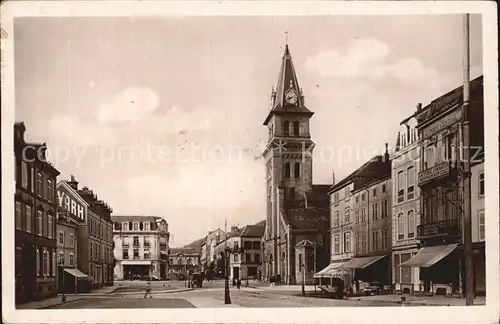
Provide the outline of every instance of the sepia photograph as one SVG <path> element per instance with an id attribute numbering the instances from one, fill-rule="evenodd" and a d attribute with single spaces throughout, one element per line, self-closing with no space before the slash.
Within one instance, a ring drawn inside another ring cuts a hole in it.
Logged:
<path id="1" fill-rule="evenodd" d="M 421 316 L 442 312 L 470 312 L 464 318 L 499 320 L 498 87 L 496 40 L 496 23 L 493 5 L 472 1 L 467 10 L 441 3 L 418 10 L 401 1 L 385 10 L 363 7 L 353 12 L 308 8 L 306 3 L 266 4 L 256 2 L 254 12 L 239 1 L 235 7 L 209 2 L 199 6 L 170 2 L 92 3 L 76 2 L 16 4 L 7 1 L 2 14 L 2 84 L 3 300 L 11 303 L 8 322 L 48 322 L 57 311 L 57 320 L 114 322 L 153 321 L 207 322 L 219 317 L 192 309 L 217 309 L 228 314 L 253 307 L 252 319 L 235 315 L 233 322 L 276 322 L 305 321 L 320 321 L 342 310 L 343 321 L 368 319 L 372 308 L 402 314 L 403 310 Z M 168 318 L 142 311 L 168 311 L 178 315 Z"/>

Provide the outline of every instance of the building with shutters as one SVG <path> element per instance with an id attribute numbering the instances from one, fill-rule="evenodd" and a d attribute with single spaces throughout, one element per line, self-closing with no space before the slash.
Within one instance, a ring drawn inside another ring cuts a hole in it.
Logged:
<path id="1" fill-rule="evenodd" d="M 113 225 L 114 257 L 116 261 L 114 268 L 114 275 L 117 280 L 127 280 L 135 278 L 140 279 L 163 278 L 167 278 L 169 273 L 169 238 L 168 225 L 165 219 L 157 216 L 119 216 L 112 215 Z"/>
<path id="2" fill-rule="evenodd" d="M 463 87 L 459 87 L 432 101 L 417 117 L 421 156 L 417 184 L 420 188 L 420 223 L 417 227 L 417 238 L 419 242 L 419 252 L 409 260 L 399 265 L 405 267 L 419 267 L 421 288 L 425 293 L 449 295 L 454 294 L 462 295 L 465 291 L 465 276 L 463 238 L 464 202 L 472 199 L 472 195 L 463 195 L 465 180 L 468 176 L 463 168 L 463 156 L 461 151 L 464 142 L 463 121 L 462 107 L 463 103 Z M 470 81 L 470 95 L 469 118 L 470 128 L 469 137 L 471 162 L 476 160 L 483 151 L 484 139 L 483 76 Z"/>
<path id="3" fill-rule="evenodd" d="M 418 132 L 418 120 L 417 116 L 423 112 L 422 105 L 418 104 L 415 113 L 401 121 L 396 143 L 396 148 L 392 155 L 392 251 L 392 279 L 393 287 L 396 292 L 411 293 L 420 291 L 419 267 L 400 267 L 401 263 L 406 262 L 418 253 L 417 227 L 420 223 L 420 189 L 417 183 L 417 176 L 420 170 L 420 140 Z"/>
<path id="4" fill-rule="evenodd" d="M 23 122 L 14 124 L 15 187 L 15 279 L 15 302 L 19 303 L 51 297 L 57 295 L 56 227 L 57 204 L 56 191 L 56 180 L 59 172 L 46 158 L 47 145 L 43 143 L 31 143 L 25 141 L 26 128 Z"/>

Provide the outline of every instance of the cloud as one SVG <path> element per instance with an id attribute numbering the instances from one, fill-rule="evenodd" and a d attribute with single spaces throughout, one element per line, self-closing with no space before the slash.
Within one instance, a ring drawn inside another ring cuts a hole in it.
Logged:
<path id="1" fill-rule="evenodd" d="M 133 122 L 144 119 L 146 117 L 153 111 L 158 108 L 159 102 L 159 96 L 151 89 L 146 87 L 136 86 L 132 86 L 122 90 L 110 100 L 100 105 L 96 112 L 97 120 L 101 123 L 116 123 Z"/>
<path id="2" fill-rule="evenodd" d="M 52 138 L 57 143 L 64 145 L 69 145 L 73 147 L 83 147 L 107 145 L 116 145 L 118 138 L 115 133 L 108 128 L 97 125 L 93 123 L 87 122 L 79 118 L 79 116 L 72 114 L 65 114 L 61 115 L 56 115 L 50 118 L 48 126 L 51 140 Z"/>
<path id="3" fill-rule="evenodd" d="M 353 41 L 347 48 L 342 51 L 333 50 L 333 49 L 320 52 L 314 56 L 306 60 L 306 69 L 318 73 L 323 77 L 332 78 L 365 79 L 381 79 L 392 78 L 405 83 L 410 83 L 421 82 L 422 79 L 435 80 L 438 75 L 437 70 L 426 68 L 418 58 L 408 57 L 400 58 L 389 63 L 384 61 L 391 53 L 390 48 L 382 41 L 375 39 L 359 39 Z"/>

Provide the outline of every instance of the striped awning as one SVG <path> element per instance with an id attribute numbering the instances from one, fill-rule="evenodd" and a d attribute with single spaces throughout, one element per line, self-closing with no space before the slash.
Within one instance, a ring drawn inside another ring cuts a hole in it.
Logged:
<path id="1" fill-rule="evenodd" d="M 430 267 L 438 262 L 447 256 L 451 253 L 457 248 L 458 244 L 452 244 L 448 245 L 443 245 L 427 247 L 422 248 L 414 257 L 400 264 L 399 266 L 410 267 Z"/>
<path id="2" fill-rule="evenodd" d="M 324 278 L 339 277 L 343 277 L 344 274 L 348 273 L 348 269 L 344 268 L 341 262 L 337 262 L 335 263 L 331 263 L 326 267 L 315 274 L 314 273 L 314 278 Z"/>

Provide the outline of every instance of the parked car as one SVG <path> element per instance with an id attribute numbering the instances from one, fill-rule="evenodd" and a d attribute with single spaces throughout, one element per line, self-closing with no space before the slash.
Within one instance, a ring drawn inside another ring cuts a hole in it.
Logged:
<path id="1" fill-rule="evenodd" d="M 377 282 L 371 282 L 365 287 L 361 290 L 365 295 L 370 296 L 377 295 L 381 295 L 383 291 L 383 286 L 381 283 Z"/>

